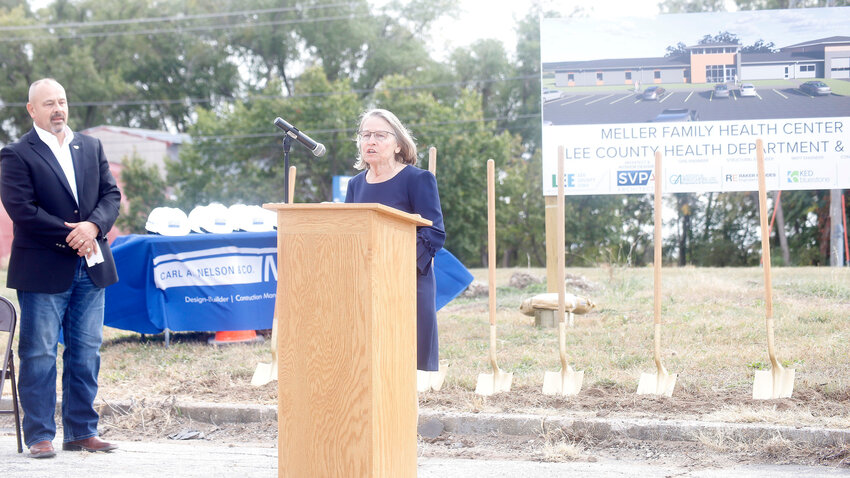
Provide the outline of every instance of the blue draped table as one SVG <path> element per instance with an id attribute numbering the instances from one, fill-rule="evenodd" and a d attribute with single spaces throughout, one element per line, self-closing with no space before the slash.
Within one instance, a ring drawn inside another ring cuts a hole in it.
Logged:
<path id="1" fill-rule="evenodd" d="M 258 233 L 238 232 L 227 234 L 192 234 L 184 236 L 135 235 L 120 236 L 112 243 L 112 250 L 120 281 L 106 289 L 105 325 L 144 334 L 157 334 L 166 331 L 221 331 L 270 329 L 272 325 L 277 282 L 277 232 Z M 441 249 L 436 256 L 434 265 L 437 288 L 436 303 L 438 310 L 463 291 L 472 280 L 472 275 L 450 252 Z"/>

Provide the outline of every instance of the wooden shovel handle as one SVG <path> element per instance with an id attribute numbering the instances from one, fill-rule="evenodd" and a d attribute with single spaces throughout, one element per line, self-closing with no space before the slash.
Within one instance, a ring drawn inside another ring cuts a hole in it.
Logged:
<path id="1" fill-rule="evenodd" d="M 289 166 L 288 185 L 288 196 L 287 200 L 288 204 L 294 204 L 294 195 L 296 175 L 296 166 Z"/>
<path id="2" fill-rule="evenodd" d="M 436 175 L 436 158 L 437 150 L 433 146 L 429 148 L 429 155 L 428 170 L 434 175 Z"/>
<path id="3" fill-rule="evenodd" d="M 496 328 L 495 324 L 496 316 L 496 296 L 495 273 L 496 249 L 495 220 L 495 164 L 493 159 L 487 160 L 487 183 L 488 205 L 488 214 L 487 218 L 488 226 L 488 273 L 489 307 L 490 337 L 490 345 L 489 356 L 495 378 L 498 372 L 498 365 L 496 359 Z"/>
<path id="4" fill-rule="evenodd" d="M 662 242 L 662 160 L 661 151 L 655 152 L 655 183 L 654 206 L 654 324 L 661 324 L 661 299 L 660 295 L 661 289 Z"/>
<path id="5" fill-rule="evenodd" d="M 489 293 L 489 319 L 491 325 L 495 325 L 496 307 L 495 265 L 496 258 L 495 209 L 495 188 L 494 173 L 495 165 L 494 160 L 490 159 L 487 162 L 487 183 L 488 205 L 488 216 L 487 220 L 488 226 L 488 271 Z"/>
<path id="6" fill-rule="evenodd" d="M 565 202 L 564 181 L 565 167 L 564 163 L 565 153 L 565 148 L 560 145 L 558 149 L 557 172 L 557 191 L 558 189 L 557 204 L 556 233 L 556 243 L 555 247 L 557 259 L 557 275 L 556 273 L 558 292 L 558 311 L 559 323 L 565 323 L 565 231 Z"/>
<path id="7" fill-rule="evenodd" d="M 557 201 L 556 240 L 557 262 L 558 309 L 559 325 L 559 353 L 563 374 L 567 369 L 566 345 L 565 304 L 565 194 L 564 190 L 565 158 L 565 147 L 559 146 L 558 150 L 557 173 L 557 180 L 558 194 Z"/>
<path id="8" fill-rule="evenodd" d="M 765 168 L 764 162 L 763 143 L 761 139 L 757 139 L 756 143 L 759 195 L 759 210 L 761 231 L 762 255 L 763 267 L 765 279 L 765 294 L 767 314 L 767 318 L 772 318 L 772 286 L 770 270 L 770 256 L 769 235 L 767 214 Z"/>
<path id="9" fill-rule="evenodd" d="M 660 151 L 656 151 L 655 156 L 655 168 L 654 221 L 654 278 L 653 282 L 654 286 L 654 359 L 660 376 L 660 371 L 664 369 L 661 360 L 660 346 L 661 302 L 661 278 L 662 256 L 662 184 L 663 180 L 662 165 L 662 156 Z"/>
<path id="10" fill-rule="evenodd" d="M 765 282 L 766 322 L 768 345 L 768 353 L 774 369 L 778 369 L 778 362 L 775 356 L 775 351 L 773 323 L 772 285 L 769 234 L 767 215 L 767 206 L 765 170 L 763 146 L 763 141 L 759 138 L 756 142 L 756 148 L 758 175 L 759 197 L 759 212 L 761 229 L 762 259 Z"/>

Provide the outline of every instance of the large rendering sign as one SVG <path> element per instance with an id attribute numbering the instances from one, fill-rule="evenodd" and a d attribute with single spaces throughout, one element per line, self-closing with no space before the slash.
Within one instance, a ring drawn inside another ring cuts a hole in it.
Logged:
<path id="1" fill-rule="evenodd" d="M 654 191 L 654 153 L 663 154 L 663 191 L 668 192 L 746 191 L 757 190 L 756 139 L 764 143 L 767 187 L 774 190 L 850 188 L 850 37 L 850 8 L 828 8 L 675 15 L 615 20 L 585 19 L 542 19 L 541 27 L 543 106 L 543 195 L 556 195 L 557 148 L 564 147 L 566 160 L 565 192 L 573 195 L 643 193 Z"/>

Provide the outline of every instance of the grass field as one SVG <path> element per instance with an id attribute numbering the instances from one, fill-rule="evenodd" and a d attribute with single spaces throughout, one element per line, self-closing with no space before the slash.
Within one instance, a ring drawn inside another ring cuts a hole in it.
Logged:
<path id="1" fill-rule="evenodd" d="M 745 396 L 752 387 L 754 370 L 769 368 L 766 342 L 763 273 L 759 268 L 711 269 L 685 267 L 664 270 L 662 281 L 662 360 L 670 373 L 678 373 L 677 390 L 702 393 L 736 391 Z M 142 340 L 136 333 L 107 328 L 102 353 L 100 397 L 112 400 L 146 397 L 275 404 L 277 392 L 273 384 L 255 389 L 249 385 L 256 363 L 270 361 L 270 344 L 212 347 L 207 344 L 208 333 L 173 333 L 171 347 L 165 348 L 161 335 Z M 603 387 L 633 394 L 641 372 L 653 373 L 653 301 L 651 268 L 605 267 L 567 270 L 569 275 L 590 287 L 582 289 L 568 288 L 569 292 L 589 298 L 598 305 L 590 314 L 576 316 L 575 326 L 567 330 L 567 352 L 571 366 L 585 371 L 584 388 Z M 795 393 L 813 389 L 819 396 L 850 397 L 850 268 L 773 268 L 777 356 L 784 366 L 796 369 Z M 497 274 L 497 301 L 498 359 L 501 370 L 514 373 L 513 387 L 531 390 L 540 389 L 545 371 L 560 371 L 556 329 L 534 327 L 534 319 L 519 312 L 520 301 L 546 290 L 542 282 L 520 289 L 507 285 L 512 274 L 527 272 L 543 280 L 544 269 L 498 269 Z M 487 294 L 477 297 L 459 297 L 439 312 L 441 362 L 448 367 L 446 389 L 464 393 L 474 390 L 478 374 L 491 372 L 488 356 L 489 338 Z M 477 280 L 486 282 L 486 270 L 472 270 Z M 0 292 L 14 301 L 14 291 L 2 288 Z"/>
<path id="2" fill-rule="evenodd" d="M 700 388 L 724 388 L 751 387 L 754 370 L 768 367 L 766 341 L 763 275 L 762 269 L 712 269 L 680 268 L 665 270 L 662 279 L 662 356 L 668 371 L 680 374 L 681 385 Z M 600 268 L 567 271 L 584 277 L 594 285 L 591 289 L 569 291 L 587 297 L 599 305 L 593 313 L 576 317 L 574 328 L 568 330 L 567 345 L 572 367 L 585 371 L 586 384 L 607 383 L 626 388 L 636 387 L 640 372 L 653 372 L 652 350 L 653 314 L 652 269 Z M 822 268 L 773 269 L 777 354 L 783 365 L 797 369 L 799 386 L 846 391 L 850 372 L 847 361 L 850 338 L 846 325 L 850 317 L 850 270 Z M 504 286 L 512 270 L 499 270 L 497 294 L 500 368 L 513 372 L 516 385 L 538 385 L 545 370 L 560 370 L 556 330 L 534 328 L 532 318 L 518 313 L 521 300 L 545 289 L 544 283 L 523 291 Z M 476 374 L 487 370 L 487 302 L 462 298 L 453 302 L 441 315 L 441 355 L 455 372 L 452 378 L 462 386 L 474 388 Z M 486 271 L 474 271 L 477 277 L 486 278 Z M 543 269 L 529 272 L 543 277 Z"/>

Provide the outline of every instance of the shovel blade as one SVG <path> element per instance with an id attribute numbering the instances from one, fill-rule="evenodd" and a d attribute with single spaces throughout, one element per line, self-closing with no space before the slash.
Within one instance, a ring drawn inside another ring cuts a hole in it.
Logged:
<path id="1" fill-rule="evenodd" d="M 758 400 L 782 398 L 789 398 L 792 396 L 795 374 L 795 369 L 785 369 L 775 368 L 771 370 L 756 371 L 754 380 L 753 391 L 753 398 Z"/>
<path id="2" fill-rule="evenodd" d="M 492 374 L 479 374 L 475 392 L 477 395 L 488 396 L 501 392 L 509 392 L 511 387 L 513 374 L 504 372 L 497 368 Z"/>
<path id="3" fill-rule="evenodd" d="M 258 363 L 251 381 L 251 385 L 256 386 L 261 386 L 277 379 L 277 369 L 276 364 L 264 363 Z"/>
<path id="4" fill-rule="evenodd" d="M 642 373 L 638 384 L 637 394 L 650 394 L 661 395 L 671 397 L 674 389 L 677 377 L 677 374 L 657 373 L 656 374 Z"/>
<path id="5" fill-rule="evenodd" d="M 583 371 L 575 372 L 569 368 L 558 372 L 545 372 L 542 392 L 546 395 L 576 395 L 580 391 L 583 380 Z"/>
<path id="6" fill-rule="evenodd" d="M 439 391 L 443 385 L 446 375 L 446 368 L 440 367 L 438 371 L 425 371 L 417 370 L 417 390 L 419 393 L 431 391 Z"/>

